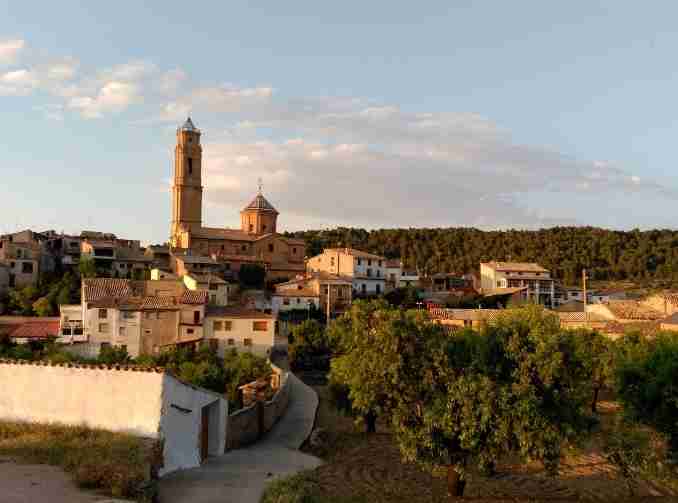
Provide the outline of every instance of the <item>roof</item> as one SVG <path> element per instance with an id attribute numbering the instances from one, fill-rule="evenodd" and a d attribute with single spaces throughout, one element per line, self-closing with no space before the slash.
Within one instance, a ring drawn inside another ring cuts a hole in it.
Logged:
<path id="1" fill-rule="evenodd" d="M 434 308 L 429 310 L 431 317 L 435 319 L 464 320 L 478 321 L 483 320 L 495 320 L 496 318 L 503 310 L 497 309 L 456 309 Z"/>
<path id="2" fill-rule="evenodd" d="M 678 311 L 670 316 L 662 320 L 661 319 L 662 324 L 674 325 L 678 325 Z"/>
<path id="3" fill-rule="evenodd" d="M 209 306 L 207 310 L 206 317 L 238 318 L 259 319 L 273 319 L 275 316 L 259 311 L 243 307 L 227 306 Z"/>
<path id="4" fill-rule="evenodd" d="M 481 263 L 481 265 L 485 265 L 494 269 L 497 271 L 508 272 L 508 271 L 525 272 L 549 272 L 548 270 L 536 263 L 503 262 L 493 261 L 485 263 Z"/>
<path id="5" fill-rule="evenodd" d="M 212 274 L 197 274 L 194 273 L 186 275 L 200 283 L 228 284 L 224 279 Z"/>
<path id="6" fill-rule="evenodd" d="M 106 278 L 90 278 L 83 280 L 83 302 L 89 302 L 109 298 L 125 298 L 143 295 L 144 285 L 142 281 L 134 281 L 126 279 Z"/>
<path id="7" fill-rule="evenodd" d="M 204 290 L 195 290 L 193 291 L 189 290 L 185 290 L 180 299 L 181 304 L 198 305 L 207 304 L 208 298 L 208 292 Z"/>
<path id="8" fill-rule="evenodd" d="M 285 297 L 319 297 L 319 294 L 309 289 L 304 288 L 297 290 L 277 290 L 272 296 Z"/>
<path id="9" fill-rule="evenodd" d="M 255 197 L 243 210 L 244 211 L 256 210 L 257 211 L 273 212 L 278 213 L 271 203 L 259 192 Z"/>
<path id="10" fill-rule="evenodd" d="M 51 337 L 58 337 L 60 324 L 58 319 L 54 320 L 39 320 L 26 322 L 18 326 L 16 329 L 9 333 L 10 338 L 41 339 L 45 339 Z"/>
<path id="11" fill-rule="evenodd" d="M 199 132 L 199 131 L 195 126 L 193 122 L 189 116 L 187 119 L 180 128 L 180 130 L 185 131 L 195 132 Z"/>
<path id="12" fill-rule="evenodd" d="M 658 294 L 661 298 L 669 304 L 673 306 L 678 306 L 678 293 L 669 291 L 667 292 L 662 292 Z"/>
<path id="13" fill-rule="evenodd" d="M 511 287 L 507 288 L 498 288 L 488 289 L 483 291 L 483 296 L 486 297 L 506 295 L 513 295 L 527 289 L 527 287 Z"/>
<path id="14" fill-rule="evenodd" d="M 604 304 L 614 316 L 620 319 L 633 320 L 644 320 L 648 321 L 655 320 L 659 320 L 664 317 L 664 314 L 656 310 L 642 304 L 637 301 L 629 300 L 612 300 Z"/>
<path id="15" fill-rule="evenodd" d="M 185 263 L 192 264 L 198 264 L 196 263 L 205 264 L 210 264 L 215 265 L 218 263 L 210 257 L 205 256 L 187 255 L 182 255 L 178 254 L 173 256 L 176 260 L 180 260 Z"/>
<path id="16" fill-rule="evenodd" d="M 586 313 L 582 311 L 578 311 L 576 312 L 556 312 L 555 314 L 557 315 L 561 322 L 609 322 L 609 320 L 602 316 L 596 313 Z"/>
<path id="17" fill-rule="evenodd" d="M 245 241 L 251 242 L 257 239 L 257 236 L 250 234 L 238 229 L 203 227 L 191 232 L 192 236 L 198 238 L 220 240 Z"/>
<path id="18" fill-rule="evenodd" d="M 329 248 L 325 249 L 323 253 L 330 251 L 330 252 L 341 253 L 353 256 L 358 258 L 362 258 L 380 260 L 385 260 L 385 257 L 355 249 L 349 248 Z"/>

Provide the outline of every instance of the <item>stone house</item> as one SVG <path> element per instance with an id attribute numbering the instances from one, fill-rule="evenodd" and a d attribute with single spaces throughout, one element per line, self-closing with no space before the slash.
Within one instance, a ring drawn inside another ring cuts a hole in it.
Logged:
<path id="1" fill-rule="evenodd" d="M 349 309 L 352 301 L 353 288 L 354 282 L 352 278 L 324 272 L 311 272 L 287 282 L 276 285 L 276 290 L 272 298 L 272 308 L 274 312 L 290 310 L 297 308 L 305 309 L 312 304 L 324 313 L 329 313 L 331 318 L 339 316 Z"/>
<path id="2" fill-rule="evenodd" d="M 41 252 L 40 246 L 34 243 L 29 243 L 15 242 L 13 234 L 0 238 L 0 264 L 5 266 L 7 274 L 7 282 L 9 288 L 22 288 L 37 284 L 40 270 Z"/>
<path id="3" fill-rule="evenodd" d="M 211 306 L 207 308 L 204 336 L 205 340 L 209 343 L 215 344 L 220 355 L 231 349 L 235 349 L 240 352 L 248 352 L 262 356 L 269 356 L 271 350 L 275 343 L 276 320 L 274 315 L 251 309 L 239 307 Z"/>
<path id="4" fill-rule="evenodd" d="M 224 306 L 228 305 L 228 295 L 229 285 L 225 280 L 214 274 L 195 274 L 190 274 L 184 275 L 182 279 L 186 288 L 193 291 L 198 290 L 203 290 L 208 292 L 210 305 L 220 306 Z"/>
<path id="5" fill-rule="evenodd" d="M 97 278 L 99 279 L 84 279 L 82 289 L 82 322 L 86 343 L 80 346 L 81 353 L 95 357 L 103 346 L 115 346 L 124 347 L 130 356 L 134 357 L 145 354 L 157 354 L 164 349 L 178 345 L 198 343 L 203 337 L 203 326 L 207 301 L 207 292 L 201 290 L 189 291 L 178 281 L 135 281 L 123 279 Z"/>
<path id="6" fill-rule="evenodd" d="M 386 258 L 381 256 L 349 248 L 335 248 L 333 249 L 325 249 L 322 254 L 308 259 L 306 263 L 307 272 L 314 273 L 324 272 L 351 279 L 354 295 L 367 296 L 385 293 L 386 279 Z"/>
<path id="7" fill-rule="evenodd" d="M 555 281 L 551 276 L 550 271 L 535 263 L 521 263 L 492 261 L 480 264 L 480 274 L 481 288 L 482 292 L 504 288 L 524 288 L 524 300 L 537 303 L 549 307 L 555 307 L 556 303 L 555 286 Z"/>

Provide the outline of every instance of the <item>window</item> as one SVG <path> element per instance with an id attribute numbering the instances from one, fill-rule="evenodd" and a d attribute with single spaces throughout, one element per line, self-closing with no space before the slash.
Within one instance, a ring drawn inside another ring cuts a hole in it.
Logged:
<path id="1" fill-rule="evenodd" d="M 252 339 L 248 338 L 245 338 L 243 342 L 244 346 L 252 347 Z"/>
<path id="2" fill-rule="evenodd" d="M 266 321 L 254 321 L 253 324 L 253 331 L 267 331 L 268 329 L 268 322 Z"/>
<path id="3" fill-rule="evenodd" d="M 330 262 L 330 264 L 333 268 L 335 264 L 335 260 L 334 257 L 331 257 Z"/>
<path id="4" fill-rule="evenodd" d="M 127 352 L 127 345 L 121 345 L 120 347 L 126 354 Z"/>
<path id="5" fill-rule="evenodd" d="M 107 323 L 100 323 L 98 326 L 98 331 L 101 333 L 108 333 L 109 329 L 109 324 Z"/>
<path id="6" fill-rule="evenodd" d="M 359 267 L 362 263 L 361 259 L 359 257 L 357 260 L 357 264 Z"/>
<path id="7" fill-rule="evenodd" d="M 224 331 L 231 331 L 232 329 L 232 321 L 224 321 Z"/>
<path id="8" fill-rule="evenodd" d="M 221 321 L 213 321 L 213 331 L 222 331 L 223 329 L 223 322 Z"/>
<path id="9" fill-rule="evenodd" d="M 122 316 L 123 314 L 123 319 L 135 319 L 136 317 L 136 313 L 131 311 L 123 311 Z"/>
<path id="10" fill-rule="evenodd" d="M 380 267 L 382 267 L 382 262 L 383 261 L 379 260 L 378 265 Z"/>
<path id="11" fill-rule="evenodd" d="M 215 283 L 210 283 L 209 288 L 209 290 L 216 291 L 214 290 L 218 290 L 218 285 Z"/>
<path id="12" fill-rule="evenodd" d="M 192 158 L 189 157 L 188 160 L 188 174 L 191 175 L 192 175 L 193 171 Z"/>
<path id="13" fill-rule="evenodd" d="M 190 334 L 194 334 L 194 329 L 187 329 L 187 334 L 192 335 Z"/>
<path id="14" fill-rule="evenodd" d="M 372 275 L 372 269 L 370 268 L 368 268 L 366 272 L 368 277 L 371 277 Z"/>
<path id="15" fill-rule="evenodd" d="M 145 329 L 144 331 L 145 335 L 150 335 L 152 334 L 152 330 L 150 329 Z"/>
<path id="16" fill-rule="evenodd" d="M 249 224 L 249 231 L 252 232 L 253 232 L 254 228 L 253 224 Z"/>
<path id="17" fill-rule="evenodd" d="M 376 293 L 379 294 L 381 293 L 381 286 L 380 284 L 376 284 Z"/>
<path id="18" fill-rule="evenodd" d="M 236 345 L 235 344 L 235 340 L 233 338 L 229 338 L 228 340 L 227 338 L 227 345 L 232 346 Z"/>
<path id="19" fill-rule="evenodd" d="M 296 247 L 293 247 L 292 249 L 292 253 L 295 254 L 297 253 L 297 251 Z"/>
<path id="20" fill-rule="evenodd" d="M 269 252 L 273 252 L 274 250 L 274 246 L 272 243 L 268 245 L 268 248 Z"/>
<path id="21" fill-rule="evenodd" d="M 126 327 L 119 327 L 119 336 L 121 337 L 125 337 L 126 335 Z"/>
<path id="22" fill-rule="evenodd" d="M 210 296 L 210 303 L 212 304 L 216 304 L 217 300 L 217 296 L 213 294 L 211 295 Z"/>
<path id="23" fill-rule="evenodd" d="M 361 287 L 362 293 L 365 294 L 367 290 L 367 286 L 366 284 L 362 284 Z"/>
<path id="24" fill-rule="evenodd" d="M 243 244 L 241 247 L 242 252 L 247 250 L 247 245 Z M 253 227 L 250 224 L 250 229 L 251 231 Z"/>
<path id="25" fill-rule="evenodd" d="M 98 312 L 98 319 L 107 319 L 107 310 L 105 309 L 99 309 Z"/>
<path id="26" fill-rule="evenodd" d="M 104 348 L 110 348 L 111 346 L 111 344 L 106 342 L 102 342 L 100 346 L 100 347 L 103 351 Z"/>
<path id="27" fill-rule="evenodd" d="M 194 324 L 198 324 L 200 323 L 200 319 L 201 315 L 200 311 L 194 311 Z"/>
<path id="28" fill-rule="evenodd" d="M 28 262 L 24 262 L 22 265 L 22 273 L 27 274 L 32 274 L 33 272 L 33 263 Z"/>
<path id="29" fill-rule="evenodd" d="M 299 298 L 297 298 L 297 304 L 300 304 L 301 303 L 301 299 Z"/>
<path id="30" fill-rule="evenodd" d="M 464 327 L 472 327 L 472 320 L 464 320 Z"/>
<path id="31" fill-rule="evenodd" d="M 266 231 L 267 230 L 267 226 L 265 225 L 266 224 L 262 225 L 262 231 Z"/>
<path id="32" fill-rule="evenodd" d="M 290 301 L 289 298 L 284 298 L 283 301 L 283 305 L 287 306 L 290 305 Z"/>
<path id="33" fill-rule="evenodd" d="M 146 312 L 145 315 L 145 319 L 150 320 L 152 316 L 152 313 L 150 312 Z"/>
<path id="34" fill-rule="evenodd" d="M 370 259 L 368 259 L 368 264 L 366 265 L 371 266 L 372 264 L 372 260 Z"/>

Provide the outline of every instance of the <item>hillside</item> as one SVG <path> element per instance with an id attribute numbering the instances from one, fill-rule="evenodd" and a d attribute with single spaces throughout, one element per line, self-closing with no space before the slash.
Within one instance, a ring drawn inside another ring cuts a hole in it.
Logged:
<path id="1" fill-rule="evenodd" d="M 418 269 L 422 272 L 432 273 L 441 271 L 462 273 L 477 270 L 479 262 L 491 260 L 534 261 L 550 269 L 554 275 L 568 285 L 578 284 L 582 268 L 588 268 L 591 279 L 598 282 L 619 281 L 631 281 L 637 284 L 667 287 L 678 283 L 678 231 L 669 230 L 631 231 L 615 231 L 591 227 L 557 227 L 533 231 L 522 230 L 484 231 L 472 228 L 408 229 L 383 229 L 371 231 L 352 228 L 341 228 L 320 231 L 312 230 L 287 234 L 306 240 L 308 256 L 319 254 L 324 247 L 352 247 L 384 255 L 388 258 L 401 258 L 407 269 Z"/>

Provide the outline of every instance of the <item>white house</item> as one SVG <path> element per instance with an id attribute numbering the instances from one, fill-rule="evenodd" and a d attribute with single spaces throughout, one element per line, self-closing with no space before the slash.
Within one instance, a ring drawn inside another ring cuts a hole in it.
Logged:
<path id="1" fill-rule="evenodd" d="M 223 355 L 227 350 L 234 349 L 240 352 L 249 352 L 262 356 L 268 356 L 275 343 L 275 328 L 276 320 L 273 315 L 251 309 L 236 307 L 210 306 L 207 310 L 204 333 L 204 339 L 209 342 L 215 341 L 219 354 Z"/>
<path id="2" fill-rule="evenodd" d="M 310 310 L 312 306 L 318 310 L 320 306 L 320 294 L 306 288 L 299 289 L 278 289 L 272 296 L 272 312 L 276 315 L 281 312 L 296 310 Z"/>
<path id="3" fill-rule="evenodd" d="M 514 288 L 524 288 L 524 299 L 528 301 L 533 302 L 551 307 L 555 306 L 555 281 L 551 276 L 550 271 L 535 263 L 493 262 L 480 263 L 481 288 L 484 293 L 495 292 L 499 289 Z"/>

